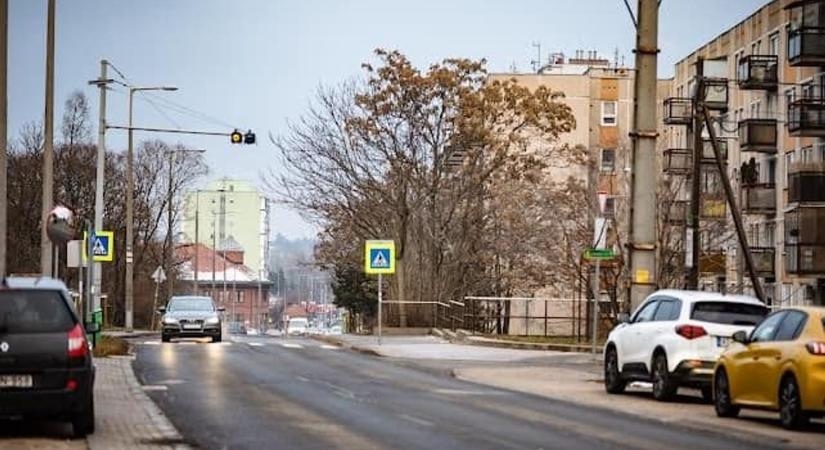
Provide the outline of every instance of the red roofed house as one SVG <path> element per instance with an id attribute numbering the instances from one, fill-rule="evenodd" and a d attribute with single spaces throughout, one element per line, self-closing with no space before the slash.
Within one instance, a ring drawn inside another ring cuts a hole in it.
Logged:
<path id="1" fill-rule="evenodd" d="M 192 286 L 196 283 L 198 294 L 212 297 L 219 306 L 225 307 L 227 323 L 236 322 L 248 327 L 260 329 L 268 320 L 268 294 L 273 284 L 261 273 L 257 273 L 244 265 L 244 251 L 231 236 L 221 244 L 220 249 L 216 251 L 202 244 L 183 244 L 176 248 L 177 261 L 181 261 L 179 279 L 183 281 L 182 286 Z M 188 293 L 194 293 L 194 289 L 187 287 Z"/>

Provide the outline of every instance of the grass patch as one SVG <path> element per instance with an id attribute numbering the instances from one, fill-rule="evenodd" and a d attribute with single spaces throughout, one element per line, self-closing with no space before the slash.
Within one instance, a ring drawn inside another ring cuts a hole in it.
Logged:
<path id="1" fill-rule="evenodd" d="M 104 335 L 94 348 L 93 355 L 96 357 L 102 357 L 122 355 L 127 355 L 129 346 L 127 342 L 123 339 Z"/>

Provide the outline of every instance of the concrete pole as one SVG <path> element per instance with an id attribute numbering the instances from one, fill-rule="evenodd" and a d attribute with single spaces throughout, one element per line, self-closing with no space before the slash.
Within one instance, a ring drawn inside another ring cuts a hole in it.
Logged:
<path id="1" fill-rule="evenodd" d="M 105 157 L 106 151 L 105 139 L 106 133 L 106 101 L 107 79 L 107 70 L 108 64 L 106 60 L 100 60 L 100 77 L 97 81 L 99 92 L 99 113 L 98 136 L 96 163 L 95 196 L 94 223 L 94 231 L 103 230 L 104 198 Z M 92 298 L 91 311 L 95 311 L 101 309 L 102 276 L 101 263 L 94 262 L 89 265 L 93 268 L 92 286 L 91 291 Z"/>
<path id="2" fill-rule="evenodd" d="M 598 323 L 599 304 L 600 282 L 600 259 L 595 259 L 595 270 L 593 286 L 594 297 L 593 304 L 592 330 L 591 349 L 592 355 L 597 353 Z"/>
<path id="3" fill-rule="evenodd" d="M 7 196 L 7 90 L 8 14 L 8 0 L 0 0 L 0 278 L 5 277 L 6 273 Z"/>
<path id="4" fill-rule="evenodd" d="M 194 290 L 196 296 L 199 292 L 198 276 L 199 270 L 199 191 L 195 191 L 195 195 L 196 202 L 195 207 L 195 247 L 194 270 Z"/>
<path id="5" fill-rule="evenodd" d="M 701 220 L 701 183 L 702 161 L 704 150 L 704 144 L 702 139 L 704 102 L 702 98 L 704 94 L 703 79 L 703 60 L 700 56 L 695 63 L 696 71 L 696 81 L 693 101 L 694 117 L 691 131 L 693 140 L 690 211 L 689 218 L 689 225 L 686 230 L 686 258 L 687 276 L 686 283 L 687 289 L 698 290 L 700 269 L 699 264 L 701 248 L 701 234 L 700 230 Z"/>
<path id="6" fill-rule="evenodd" d="M 656 165 L 656 153 L 657 125 L 656 120 L 658 32 L 658 18 L 659 0 L 639 0 L 635 67 L 636 73 L 634 82 L 635 86 L 634 130 L 632 134 L 632 146 L 633 164 L 629 231 L 630 237 L 630 290 L 629 295 L 631 308 L 637 307 L 656 287 L 657 281 L 655 277 L 656 271 L 656 189 L 657 177 L 649 174 L 657 174 Z"/>
<path id="7" fill-rule="evenodd" d="M 41 273 L 45 276 L 51 276 L 53 248 L 47 233 L 47 217 L 53 206 L 54 186 L 54 150 L 53 146 L 54 140 L 54 57 L 55 35 L 55 0 L 48 0 L 47 35 L 46 43 L 47 47 L 46 66 L 45 100 L 43 166 L 42 173 L 41 242 Z"/>
<path id="8" fill-rule="evenodd" d="M 173 172 L 176 156 L 176 151 L 172 150 L 168 152 L 169 162 L 167 198 L 167 222 L 166 251 L 164 256 L 165 264 L 165 268 L 167 275 L 167 298 L 171 298 L 174 290 L 173 282 L 171 274 L 171 270 L 173 262 L 173 248 L 174 242 L 173 235 L 174 231 L 173 226 Z"/>
<path id="9" fill-rule="evenodd" d="M 126 266 L 125 283 L 125 324 L 127 332 L 131 332 L 133 328 L 133 252 L 134 237 L 133 239 L 134 178 L 133 131 L 133 100 L 135 89 L 130 87 L 129 91 L 128 108 L 128 138 L 126 176 L 127 180 L 126 199 L 126 241 L 125 262 Z"/>

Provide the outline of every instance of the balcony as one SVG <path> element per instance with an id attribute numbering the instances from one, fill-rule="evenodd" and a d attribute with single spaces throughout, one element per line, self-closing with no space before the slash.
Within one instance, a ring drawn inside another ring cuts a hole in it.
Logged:
<path id="1" fill-rule="evenodd" d="M 817 26 L 804 26 L 797 28 L 788 30 L 787 39 L 787 46 L 788 64 L 792 67 L 820 66 L 825 65 L 825 28 Z"/>
<path id="2" fill-rule="evenodd" d="M 717 111 L 727 111 L 728 107 L 728 78 L 709 78 L 705 77 L 702 82 L 704 87 L 704 104 L 707 109 Z"/>
<path id="3" fill-rule="evenodd" d="M 689 174 L 692 170 L 692 150 L 679 148 L 669 148 L 664 151 L 663 171 L 670 175 L 684 175 Z"/>
<path id="4" fill-rule="evenodd" d="M 771 154 L 776 154 L 777 150 L 777 140 L 778 132 L 776 119 L 746 119 L 739 122 L 738 127 L 739 145 L 742 152 L 755 152 Z"/>
<path id="5" fill-rule="evenodd" d="M 702 275 L 726 275 L 726 255 L 721 251 L 705 251 L 700 254 L 699 261 L 699 270 Z"/>
<path id="6" fill-rule="evenodd" d="M 742 185 L 742 209 L 745 214 L 761 214 L 772 215 L 776 213 L 776 188 L 774 184 L 770 183 L 761 183 L 757 184 L 746 184 Z"/>
<path id="7" fill-rule="evenodd" d="M 797 207 L 785 213 L 785 247 L 786 269 L 788 273 L 802 275 L 825 275 L 825 207 Z"/>
<path id="8" fill-rule="evenodd" d="M 710 220 L 725 220 L 727 203 L 724 195 L 716 194 L 702 194 L 700 202 L 700 215 L 701 219 Z"/>
<path id="9" fill-rule="evenodd" d="M 664 104 L 663 120 L 666 125 L 690 125 L 693 120 L 693 103 L 691 98 L 681 97 L 673 97 L 665 99 Z"/>
<path id="10" fill-rule="evenodd" d="M 715 164 L 716 162 L 713 146 L 710 139 L 703 139 L 702 164 Z M 723 163 L 727 164 L 728 154 L 728 144 L 727 140 L 723 140 L 717 139 L 717 143 L 722 156 Z"/>
<path id="11" fill-rule="evenodd" d="M 793 101 L 788 107 L 788 114 L 787 123 L 789 134 L 794 137 L 825 137 L 825 98 L 820 96 L 816 97 L 803 98 Z"/>
<path id="12" fill-rule="evenodd" d="M 775 247 L 749 247 L 757 275 L 761 277 L 775 277 Z"/>
<path id="13" fill-rule="evenodd" d="M 670 208 L 666 212 L 665 220 L 669 225 L 682 226 L 686 224 L 689 207 L 689 201 L 685 200 L 673 200 L 670 204 Z"/>
<path id="14" fill-rule="evenodd" d="M 789 174 L 789 188 L 788 199 L 789 203 L 825 202 L 825 162 L 809 162 L 807 163 L 795 163 L 790 167 Z"/>
<path id="15" fill-rule="evenodd" d="M 778 81 L 778 57 L 775 55 L 749 55 L 740 59 L 737 70 L 738 85 L 740 89 L 747 90 L 768 90 L 772 91 L 777 89 Z"/>

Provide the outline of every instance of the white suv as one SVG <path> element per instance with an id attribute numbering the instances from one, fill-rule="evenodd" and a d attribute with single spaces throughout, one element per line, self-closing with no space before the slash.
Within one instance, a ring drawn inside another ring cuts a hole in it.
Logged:
<path id="1" fill-rule="evenodd" d="M 629 381 L 653 381 L 653 398 L 662 401 L 670 400 L 675 394 L 680 385 L 701 388 L 703 397 L 709 402 L 712 398 L 711 384 L 714 365 L 720 354 L 730 341 L 733 333 L 740 330 L 750 331 L 756 323 L 769 313 L 769 308 L 753 297 L 728 295 L 710 292 L 671 290 L 661 290 L 652 294 L 642 303 L 629 320 L 626 315 L 620 318 L 621 323 L 612 330 L 606 342 L 604 353 L 605 387 L 607 392 L 613 394 L 622 393 Z"/>

